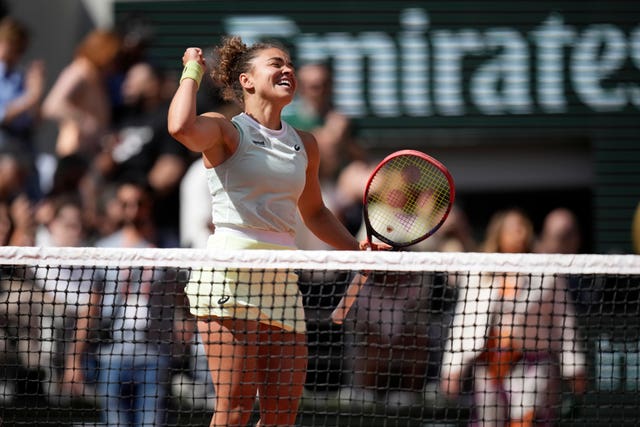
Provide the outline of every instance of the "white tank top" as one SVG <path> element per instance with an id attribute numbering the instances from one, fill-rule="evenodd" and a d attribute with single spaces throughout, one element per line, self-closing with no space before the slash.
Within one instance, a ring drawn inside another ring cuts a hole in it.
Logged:
<path id="1" fill-rule="evenodd" d="M 294 236 L 297 216 L 297 202 L 304 188 L 308 159 L 304 145 L 296 130 L 283 121 L 280 131 L 266 128 L 244 113 L 240 113 L 231 120 L 240 133 L 238 149 L 226 161 L 214 168 L 206 169 L 209 188 L 212 198 L 212 218 L 216 228 L 223 227 L 234 229 L 250 229 L 284 233 Z"/>

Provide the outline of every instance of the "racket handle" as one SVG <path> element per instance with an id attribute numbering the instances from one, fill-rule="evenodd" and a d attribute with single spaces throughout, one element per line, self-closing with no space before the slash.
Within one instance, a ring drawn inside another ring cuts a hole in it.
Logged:
<path id="1" fill-rule="evenodd" d="M 360 290 L 367 280 L 368 276 L 366 273 L 357 273 L 347 288 L 343 296 L 334 310 L 331 315 L 331 320 L 336 324 L 342 324 L 349 312 L 357 297 Z"/>

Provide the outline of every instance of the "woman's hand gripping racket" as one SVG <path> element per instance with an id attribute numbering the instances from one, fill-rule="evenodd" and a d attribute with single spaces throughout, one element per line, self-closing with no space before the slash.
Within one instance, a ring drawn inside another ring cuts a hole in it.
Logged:
<path id="1" fill-rule="evenodd" d="M 381 161 L 372 173 L 365 188 L 363 199 L 364 222 L 367 235 L 367 240 L 370 244 L 373 237 L 389 245 L 395 250 L 410 246 L 422 241 L 435 233 L 444 222 L 452 208 L 455 196 L 455 188 L 453 178 L 445 166 L 435 159 L 421 152 L 413 150 L 402 150 L 391 154 Z M 333 323 L 342 324 L 362 287 L 368 278 L 368 273 L 359 273 L 352 281 L 331 316 Z"/>

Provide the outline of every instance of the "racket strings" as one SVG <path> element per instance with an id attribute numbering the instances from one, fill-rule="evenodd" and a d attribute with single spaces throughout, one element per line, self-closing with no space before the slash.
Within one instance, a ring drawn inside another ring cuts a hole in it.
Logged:
<path id="1" fill-rule="evenodd" d="M 425 159 L 415 156 L 398 156 L 383 165 L 372 179 L 367 196 L 368 216 L 371 226 L 376 234 L 399 244 L 405 244 L 421 238 L 432 231 L 441 221 L 446 214 L 450 203 L 451 193 L 450 184 L 445 174 L 437 167 Z"/>

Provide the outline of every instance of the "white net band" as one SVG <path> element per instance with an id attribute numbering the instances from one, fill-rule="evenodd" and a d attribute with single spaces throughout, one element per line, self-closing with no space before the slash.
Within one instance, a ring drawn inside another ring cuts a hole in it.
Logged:
<path id="1" fill-rule="evenodd" d="M 213 251 L 190 249 L 158 249 L 82 248 L 1 247 L 0 252 L 0 263 L 18 265 L 72 265 L 115 267 L 150 267 L 157 266 L 179 268 L 251 268 L 258 269 L 291 267 L 302 270 L 344 270 L 413 271 L 464 272 L 474 273 L 486 272 L 564 274 L 640 274 L 640 255 L 612 255 L 580 254 L 574 255 L 552 254 L 445 253 L 415 252 L 325 251 L 273 251 L 269 250 Z"/>
<path id="2" fill-rule="evenodd" d="M 254 425 L 261 416 L 267 425 L 350 426 L 508 425 L 528 420 L 537 425 L 635 425 L 640 400 L 640 255 L 576 255 L 341 251 L 139 249 L 1 247 L 0 258 L 0 396 L 3 425 L 120 425 L 144 418 L 144 425 L 208 425 L 213 413 L 220 425 Z M 366 277 L 344 322 L 338 324 L 330 317 L 354 278 Z M 290 393 L 269 402 L 262 379 L 269 377 Z M 232 423 L 234 398 L 246 402 L 242 423 Z M 225 342 L 218 326 L 240 325 Z M 269 421 L 269 413 L 253 411 L 263 404 L 285 421 Z M 223 394 L 231 388 L 250 395 L 234 396 Z"/>

